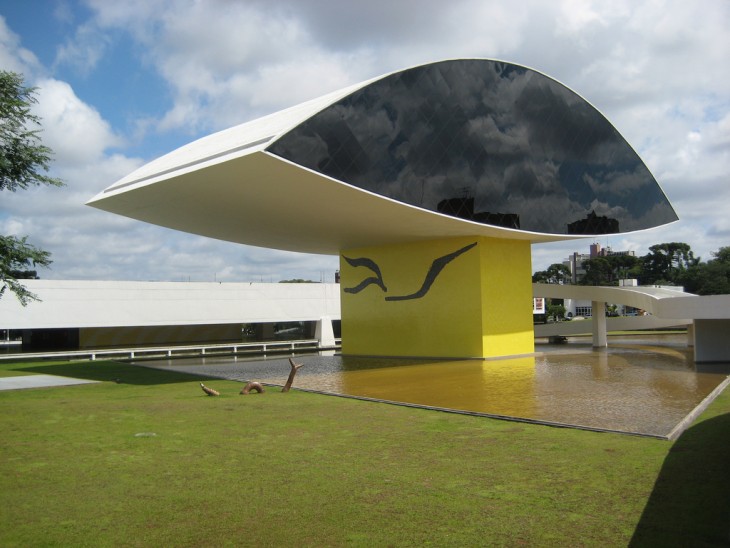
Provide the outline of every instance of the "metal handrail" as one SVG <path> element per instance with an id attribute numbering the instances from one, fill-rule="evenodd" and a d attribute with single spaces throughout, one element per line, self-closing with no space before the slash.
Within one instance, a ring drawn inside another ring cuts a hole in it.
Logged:
<path id="1" fill-rule="evenodd" d="M 0 354 L 0 360 L 61 359 L 95 360 L 100 357 L 107 358 L 115 357 L 125 359 L 194 356 L 243 354 L 265 354 L 269 352 L 282 352 L 300 350 L 322 350 L 317 339 L 303 339 L 305 340 L 242 342 L 222 344 L 210 344 L 175 346 L 145 347 L 110 348 L 23 353 L 16 353 Z M 335 339 L 336 347 L 341 344 L 341 339 Z"/>

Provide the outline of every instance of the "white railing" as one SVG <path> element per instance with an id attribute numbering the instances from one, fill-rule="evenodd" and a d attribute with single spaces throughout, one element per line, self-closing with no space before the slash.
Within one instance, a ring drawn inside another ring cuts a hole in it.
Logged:
<path id="1" fill-rule="evenodd" d="M 146 347 L 92 349 L 0 354 L 0 360 L 63 359 L 90 360 L 103 359 L 144 359 L 201 356 L 251 354 L 258 355 L 270 353 L 291 352 L 306 350 L 322 350 L 317 339 L 308 339 L 304 340 L 245 342 L 222 344 L 210 344 L 175 346 Z M 341 339 L 336 339 L 336 346 L 340 347 Z"/>

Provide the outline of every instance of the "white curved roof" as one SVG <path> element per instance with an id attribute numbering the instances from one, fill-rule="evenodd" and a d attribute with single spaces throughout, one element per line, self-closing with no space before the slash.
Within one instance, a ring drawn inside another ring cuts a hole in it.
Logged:
<path id="1" fill-rule="evenodd" d="M 543 242 L 576 237 L 539 234 L 485 225 L 421 209 L 365 191 L 303 168 L 263 150 L 235 152 L 198 163 L 181 165 L 173 171 L 152 175 L 141 181 L 122 181 L 88 203 L 97 208 L 166 227 L 222 240 L 276 249 L 335 255 L 344 249 L 463 236 L 485 236 Z"/>
<path id="2" fill-rule="evenodd" d="M 371 82 L 371 80 L 351 86 L 257 119 L 215 133 L 196 140 L 144 165 L 115 183 L 93 199 L 89 203 L 117 190 L 158 177 L 163 177 L 193 166 L 216 160 L 223 161 L 227 158 L 243 155 L 261 150 L 272 140 L 331 104 Z"/>
<path id="3" fill-rule="evenodd" d="M 538 233 L 483 224 L 419 208 L 361 189 L 288 161 L 264 150 L 271 141 L 338 100 L 371 83 L 389 76 L 386 74 L 244 124 L 212 134 L 177 149 L 139 168 L 94 197 L 86 204 L 96 208 L 174 229 L 232 242 L 277 249 L 324 254 L 338 254 L 341 250 L 355 247 L 401 243 L 459 236 L 482 236 L 544 242 L 576 239 L 587 236 Z"/>
<path id="4" fill-rule="evenodd" d="M 553 284 L 533 284 L 533 295 L 537 297 L 566 298 L 614 303 L 627 305 L 644 310 L 659 318 L 674 319 L 728 319 L 730 315 L 730 295 L 714 295 L 700 296 L 675 290 L 655 287 L 642 286 L 630 287 L 563 285 Z"/>

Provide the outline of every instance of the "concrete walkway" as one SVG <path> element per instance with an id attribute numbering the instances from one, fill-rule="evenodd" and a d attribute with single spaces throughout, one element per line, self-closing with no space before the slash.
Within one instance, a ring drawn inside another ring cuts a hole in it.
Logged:
<path id="1" fill-rule="evenodd" d="M 592 316 L 593 347 L 607 347 L 607 320 L 604 312 L 606 303 L 624 304 L 644 310 L 659 320 L 674 322 L 678 325 L 689 325 L 690 346 L 694 346 L 694 361 L 698 363 L 709 362 L 730 362 L 730 339 L 727 335 L 730 331 L 730 295 L 710 295 L 700 296 L 664 288 L 637 286 L 621 287 L 564 285 L 554 284 L 533 284 L 533 296 L 568 299 L 591 300 L 594 311 L 600 311 Z M 566 324 L 555 324 L 560 328 Z"/>
<path id="2" fill-rule="evenodd" d="M 81 379 L 50 375 L 41 374 L 35 375 L 4 377 L 0 378 L 0 391 L 5 390 L 9 390 L 63 386 L 93 383 L 100 382 L 100 381 Z"/>

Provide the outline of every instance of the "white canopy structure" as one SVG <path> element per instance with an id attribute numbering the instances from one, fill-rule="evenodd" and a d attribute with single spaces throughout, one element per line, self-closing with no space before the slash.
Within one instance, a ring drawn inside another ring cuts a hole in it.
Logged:
<path id="1" fill-rule="evenodd" d="M 158 225 L 228 241 L 299 252 L 338 254 L 342 249 L 465 236 L 480 236 L 546 242 L 612 232 L 626 232 L 675 221 L 676 217 L 664 194 L 637 155 L 605 118 L 575 92 L 539 72 L 518 65 L 483 59 L 461 59 L 432 63 L 380 76 L 264 117 L 196 140 L 137 169 L 90 200 L 88 205 Z M 627 201 L 626 192 L 632 188 L 636 194 Z"/>

